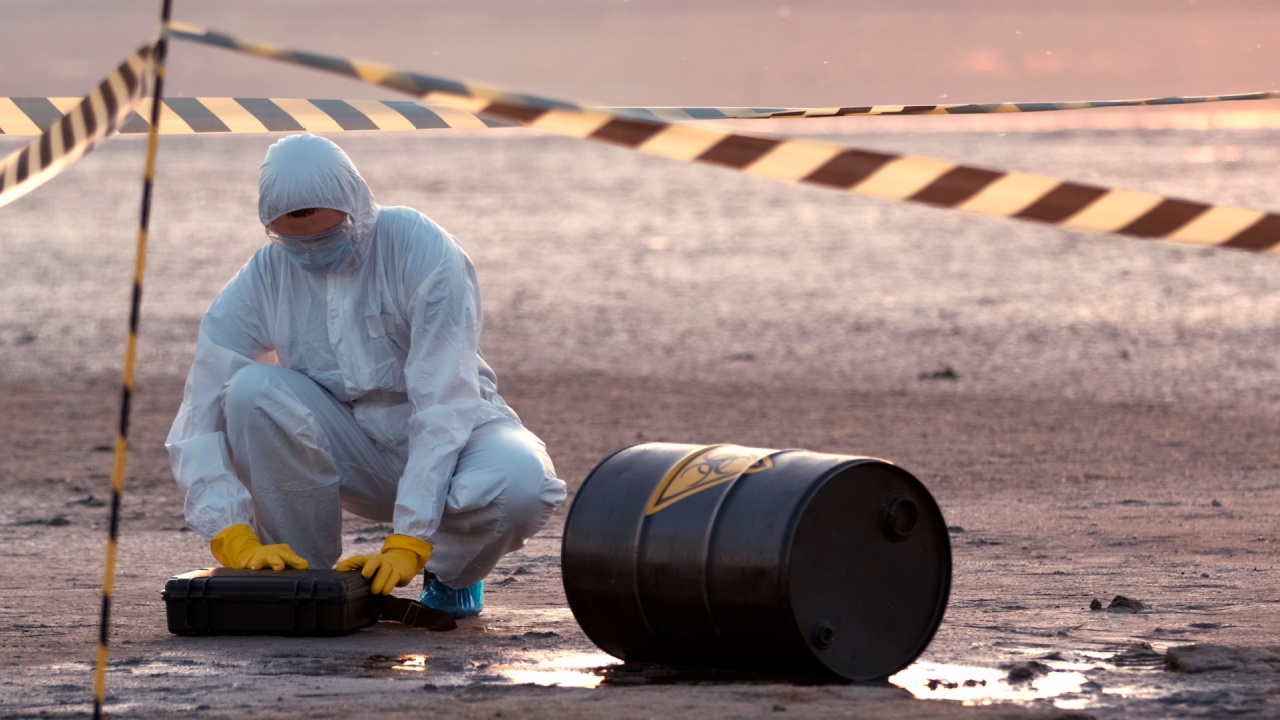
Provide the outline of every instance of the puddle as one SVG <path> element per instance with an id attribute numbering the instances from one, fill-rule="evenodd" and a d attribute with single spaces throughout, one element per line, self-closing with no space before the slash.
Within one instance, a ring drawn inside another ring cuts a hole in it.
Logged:
<path id="1" fill-rule="evenodd" d="M 437 687 L 461 687 L 471 684 L 475 679 L 475 667 L 471 665 L 461 666 L 454 662 L 435 658 L 426 654 L 408 654 L 404 655 L 371 655 L 366 658 L 358 675 L 369 677 L 394 677 L 419 679 L 424 680 Z"/>
<path id="2" fill-rule="evenodd" d="M 427 669 L 426 662 L 427 656 L 423 655 L 410 655 L 395 658 L 389 669 L 393 671 L 416 672 L 425 672 Z"/>
<path id="3" fill-rule="evenodd" d="M 620 664 L 619 660 L 609 655 L 600 653 L 582 653 L 554 657 L 530 664 L 514 664 L 493 668 L 501 676 L 514 683 L 564 687 L 591 688 L 599 686 L 605 679 L 604 668 Z"/>
<path id="4" fill-rule="evenodd" d="M 581 688 L 598 687 L 605 679 L 604 668 L 621 663 L 616 658 L 602 653 L 572 653 L 568 654 L 554 654 L 536 659 L 515 659 L 509 662 L 498 664 L 477 663 L 462 667 L 421 654 L 390 656 L 369 656 L 364 663 L 364 672 L 377 676 L 421 677 L 437 687 L 453 687 L 473 684 L 502 683 Z"/>
<path id="5" fill-rule="evenodd" d="M 582 653 L 525 655 L 500 663 L 470 663 L 462 667 L 427 655 L 369 656 L 364 670 L 375 675 L 420 678 L 437 687 L 458 687 L 476 684 L 526 684 L 572 688 L 585 688 L 675 684 L 680 685 L 731 683 L 811 685 L 843 682 L 831 680 L 794 678 L 786 679 L 739 672 L 696 669 L 640 663 L 625 664 L 608 654 Z M 958 701 L 966 705 L 988 705 L 1001 702 L 1027 703 L 1045 700 L 1063 710 L 1081 710 L 1095 705 L 1107 695 L 1117 698 L 1128 694 L 1123 688 L 1103 688 L 1085 674 L 1103 665 L 1103 653 L 1080 654 L 1072 660 L 1041 659 L 1022 663 L 1026 670 L 1024 680 L 1012 680 L 1008 669 L 920 661 L 889 678 L 888 682 L 909 691 L 915 698 Z"/>
<path id="6" fill-rule="evenodd" d="M 1095 666 L 1089 664 L 1042 661 L 1047 671 L 1020 681 L 1010 681 L 1010 671 L 993 668 L 944 664 L 919 661 L 889 678 L 889 682 L 906 690 L 918 699 L 938 699 L 958 701 L 965 705 L 987 705 L 998 702 L 1026 702 L 1046 699 L 1060 709 L 1077 710 L 1087 708 L 1094 696 L 1101 695 L 1102 689 L 1087 678 L 1083 672 Z"/>
<path id="7" fill-rule="evenodd" d="M 641 663 L 626 664 L 605 653 L 578 650 L 567 652 L 516 651 L 487 661 L 481 658 L 459 659 L 455 653 L 431 654 L 367 655 L 352 668 L 349 659 L 315 658 L 295 653 L 278 653 L 251 663 L 215 663 L 221 672 L 240 668 L 256 676 L 292 675 L 400 678 L 440 689 L 490 685 L 532 685 L 569 688 L 717 684 L 812 685 L 844 683 L 837 680 L 818 678 L 784 678 L 740 672 L 689 668 Z M 1062 710 L 1086 710 L 1113 705 L 1125 699 L 1146 695 L 1145 689 L 1133 686 L 1134 675 L 1157 671 L 1144 660 L 1162 656 L 1148 645 L 1133 645 L 1116 652 L 1061 651 L 1045 655 L 1042 648 L 1002 648 L 1002 653 L 1013 663 L 996 667 L 919 661 L 888 679 L 888 684 L 900 687 L 918 699 L 956 701 L 966 705 L 988 705 L 997 703 L 1034 704 L 1048 703 Z M 113 671 L 140 677 L 203 675 L 213 670 L 207 662 L 192 658 L 170 657 L 150 659 L 140 657 L 113 661 Z"/>

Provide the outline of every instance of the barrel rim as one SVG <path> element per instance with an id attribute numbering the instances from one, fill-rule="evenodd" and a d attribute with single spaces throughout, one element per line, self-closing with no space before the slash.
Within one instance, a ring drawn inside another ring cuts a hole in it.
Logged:
<path id="1" fill-rule="evenodd" d="M 814 660 L 830 675 L 854 682 L 863 682 L 883 680 L 910 666 L 927 650 L 943 621 L 948 607 L 954 571 L 952 549 L 945 518 L 939 505 L 923 481 L 914 474 L 889 460 L 867 456 L 843 456 L 847 460 L 830 468 L 807 488 L 789 521 L 779 577 L 784 598 L 791 599 L 791 557 L 796 535 L 796 527 L 816 495 L 835 475 L 855 466 L 871 463 L 885 465 L 892 471 L 900 472 L 920 487 L 924 496 L 937 512 L 944 530 L 941 537 L 944 554 L 943 572 L 939 602 L 930 624 L 930 629 L 916 646 L 919 650 L 905 663 L 884 674 L 871 677 L 850 677 L 840 674 L 823 662 L 817 654 L 813 655 Z M 787 609 L 800 637 L 807 637 L 795 614 L 795 607 L 789 601 Z"/>

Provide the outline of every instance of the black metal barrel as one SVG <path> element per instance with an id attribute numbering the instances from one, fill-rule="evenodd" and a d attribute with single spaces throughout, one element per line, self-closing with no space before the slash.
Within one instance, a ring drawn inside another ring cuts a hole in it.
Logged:
<path id="1" fill-rule="evenodd" d="M 606 652 L 624 660 L 802 676 L 830 676 L 859 681 L 882 679 L 909 665 L 924 651 L 944 616 L 951 580 L 950 543 L 941 511 L 925 487 L 908 472 L 885 460 L 790 450 L 652 443 L 623 449 L 601 462 L 584 481 L 566 518 L 562 554 L 563 583 L 571 609 L 587 636 Z"/>

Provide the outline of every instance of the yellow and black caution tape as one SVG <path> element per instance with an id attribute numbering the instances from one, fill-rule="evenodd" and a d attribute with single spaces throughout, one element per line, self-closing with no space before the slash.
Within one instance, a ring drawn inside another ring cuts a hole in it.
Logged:
<path id="1" fill-rule="evenodd" d="M 444 129 L 483 129 L 487 127 L 511 127 L 515 123 L 484 118 L 463 110 L 411 101 L 348 100 L 326 99 L 205 97 L 201 98 L 166 98 L 161 101 L 161 134 L 298 132 L 401 131 Z M 50 97 L 28 98 L 0 98 L 0 135 L 32 135 L 41 133 L 78 103 L 77 99 Z M 140 134 L 149 132 L 150 100 L 143 99 L 135 112 L 119 128 L 121 134 Z"/>
<path id="2" fill-rule="evenodd" d="M 754 119 L 834 117 L 888 115 L 987 114 L 1023 113 L 1089 109 L 1113 107 L 1168 106 L 1225 102 L 1280 99 L 1280 91 L 1261 91 L 1257 92 L 1207 96 L 1176 96 L 1156 98 L 1093 101 L 1037 102 L 1017 102 L 922 105 L 888 105 L 809 108 L 764 109 L 748 114 L 745 108 L 725 109 L 730 112 L 743 111 L 741 115 L 726 114 L 723 119 L 750 118 Z M 688 110 L 698 112 L 700 118 L 712 118 L 717 108 L 682 108 Z M 635 108 L 641 112 L 645 108 Z"/>
<path id="3" fill-rule="evenodd" d="M 510 127 L 516 123 L 484 117 L 457 108 L 412 101 L 270 98 L 194 97 L 162 100 L 163 134 L 383 131 L 400 131 Z M 814 118 L 857 116 L 949 114 L 1003 114 L 1134 106 L 1164 106 L 1233 101 L 1280 99 L 1280 91 L 1211 96 L 1186 96 L 1128 100 L 925 105 L 888 105 L 815 108 L 741 107 L 617 107 L 591 108 L 628 117 L 667 122 L 743 119 Z M 0 135 L 38 135 L 81 102 L 78 98 L 48 97 L 0 97 Z M 149 101 L 145 100 L 119 129 L 122 134 L 148 133 Z"/>
<path id="4" fill-rule="evenodd" d="M 0 161 L 0 207 L 29 192 L 68 167 L 88 152 L 100 141 L 117 130 L 135 109 L 140 99 L 142 80 L 152 56 L 153 46 L 149 44 L 133 54 L 86 96 L 67 108 L 65 113 L 42 129 L 38 138 Z"/>
<path id="5" fill-rule="evenodd" d="M 115 442 L 112 481 L 112 496 L 107 547 L 105 557 L 100 618 L 94 677 L 93 720 L 101 720 L 105 708 L 110 626 L 120 523 L 120 512 L 124 490 L 131 402 L 134 390 L 137 341 L 153 185 L 154 181 L 160 121 L 157 112 L 152 112 L 145 167 L 127 339 L 122 372 L 122 389 L 119 418 Z M 167 39 L 163 34 L 153 46 L 146 49 L 153 73 L 152 108 L 156 110 L 163 91 L 165 60 L 167 53 Z M 170 18 L 172 0 L 163 0 L 160 25 L 166 26 Z M 122 116 L 132 112 L 130 107 Z"/>
<path id="6" fill-rule="evenodd" d="M 689 162 L 708 163 L 779 180 L 807 183 L 880 198 L 909 201 L 994 216 L 1042 222 L 1068 228 L 1114 233 L 1190 244 L 1272 252 L 1280 242 L 1280 214 L 1164 197 L 1158 195 L 1076 183 L 1045 176 L 971 167 L 931 158 L 866 151 L 828 143 L 745 135 L 702 127 L 643 120 L 554 100 L 393 69 L 382 65 L 252 43 L 190 25 L 170 23 L 169 30 L 173 37 L 332 72 L 415 95 L 426 101 L 459 107 L 484 116 L 513 121 L 538 130 L 629 147 L 637 151 Z"/>
<path id="7" fill-rule="evenodd" d="M 834 117 L 894 115 L 952 115 L 1024 113 L 1120 107 L 1170 106 L 1226 102 L 1280 99 L 1280 91 L 1261 91 L 1257 92 L 1218 95 L 1190 96 L 1175 96 L 1155 98 L 1087 101 L 968 103 L 925 105 L 876 105 L 804 108 L 686 107 L 623 107 L 599 109 L 641 119 L 667 121 L 749 119 L 821 118 Z"/>
<path id="8" fill-rule="evenodd" d="M 455 107 L 414 101 L 275 98 L 195 97 L 163 99 L 161 103 L 162 134 L 232 134 L 278 132 L 403 131 L 451 129 L 476 129 L 517 126 L 514 122 L 488 118 Z M 78 103 L 80 99 L 58 97 L 0 97 L 0 135 L 39 135 Z M 601 109 L 607 112 L 644 119 L 675 122 L 696 120 L 757 119 L 788 117 L 820 109 L 722 107 L 618 107 Z M 149 132 L 149 100 L 143 99 L 138 108 L 120 127 L 120 134 L 140 134 Z"/>

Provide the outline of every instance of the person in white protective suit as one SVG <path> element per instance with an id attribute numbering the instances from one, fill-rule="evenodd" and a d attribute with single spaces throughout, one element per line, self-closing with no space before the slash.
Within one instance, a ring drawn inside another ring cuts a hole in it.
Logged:
<path id="1" fill-rule="evenodd" d="M 270 238 L 218 295 L 202 320 L 184 399 L 166 443 L 175 477 L 185 496 L 186 521 L 207 541 L 220 564 L 237 569 L 333 567 L 341 553 L 341 510 L 393 526 L 379 554 L 351 557 L 337 564 L 339 570 L 360 569 L 376 593 L 389 593 L 426 569 L 422 602 L 460 616 L 475 615 L 483 605 L 483 579 L 503 555 L 515 550 L 544 525 L 566 494 L 542 442 L 522 424 L 497 391 L 495 374 L 480 355 L 481 303 L 473 265 L 453 237 L 424 215 L 407 207 L 380 207 L 347 155 L 331 141 L 312 135 L 292 135 L 271 145 L 261 166 L 259 216 Z M 278 364 L 258 362 L 274 350 Z"/>

